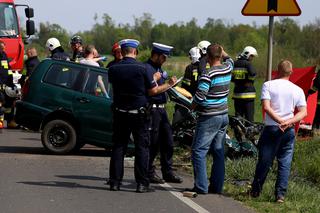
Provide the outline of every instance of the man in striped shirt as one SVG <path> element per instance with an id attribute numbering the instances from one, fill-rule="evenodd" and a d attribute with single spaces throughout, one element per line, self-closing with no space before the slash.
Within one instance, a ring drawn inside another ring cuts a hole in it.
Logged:
<path id="1" fill-rule="evenodd" d="M 196 93 L 194 97 L 193 108 L 197 111 L 198 115 L 196 130 L 192 146 L 192 161 L 194 169 L 194 188 L 191 190 L 201 194 L 212 193 L 216 193 L 221 194 L 223 187 L 225 170 L 224 161 L 224 144 L 227 126 L 228 126 L 228 106 L 227 99 L 229 92 L 229 87 L 231 79 L 231 72 L 233 68 L 233 61 L 227 54 L 220 45 L 215 44 L 208 47 L 207 51 L 210 68 L 201 75 Z M 212 166 L 209 188 L 208 185 L 206 166 L 206 156 L 210 148 L 213 152 L 214 163 Z"/>

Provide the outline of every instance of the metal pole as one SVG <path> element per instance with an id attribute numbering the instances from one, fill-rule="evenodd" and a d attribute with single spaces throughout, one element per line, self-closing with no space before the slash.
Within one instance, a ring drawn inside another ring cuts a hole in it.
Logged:
<path id="1" fill-rule="evenodd" d="M 268 81 L 271 80 L 272 67 L 272 63 L 273 47 L 273 34 L 274 20 L 274 16 L 269 16 L 269 29 L 268 46 L 268 59 L 266 80 Z"/>

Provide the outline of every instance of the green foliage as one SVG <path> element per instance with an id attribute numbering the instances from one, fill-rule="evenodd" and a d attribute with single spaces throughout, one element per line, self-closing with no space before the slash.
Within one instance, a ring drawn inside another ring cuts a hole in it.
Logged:
<path id="1" fill-rule="evenodd" d="M 141 58 L 145 60 L 144 50 L 150 50 L 153 41 L 174 46 L 174 56 L 187 56 L 189 49 L 197 45 L 200 40 L 207 40 L 216 43 L 222 44 L 227 52 L 235 58 L 240 53 L 244 47 L 249 45 L 253 46 L 258 50 L 259 56 L 253 61 L 259 77 L 264 77 L 267 69 L 267 49 L 268 25 L 256 26 L 258 25 L 229 24 L 220 19 L 208 18 L 204 26 L 199 26 L 195 17 L 188 22 L 180 22 L 170 25 L 163 23 L 156 23 L 151 14 L 146 13 L 139 17 L 134 17 L 134 23 L 132 26 L 128 24 L 118 24 L 107 14 L 103 14 L 101 18 L 96 15 L 94 19 L 95 23 L 92 28 L 86 31 L 75 33 L 82 36 L 85 44 L 94 44 L 102 55 L 110 54 L 112 45 L 119 40 L 126 38 L 131 38 L 138 39 L 141 43 L 140 49 L 141 53 Z M 273 68 L 275 69 L 277 64 L 281 59 L 286 58 L 292 60 L 295 67 L 309 66 L 319 63 L 320 49 L 320 30 L 320 19 L 316 19 L 314 22 L 301 27 L 297 22 L 289 18 L 283 18 L 275 22 L 274 31 L 274 43 Z M 52 24 L 48 23 L 40 23 L 40 28 L 33 40 L 33 45 L 39 48 L 40 55 L 44 56 L 46 55 L 44 46 L 47 39 L 51 37 L 57 37 L 61 42 L 66 51 L 71 51 L 69 45 L 69 40 L 72 34 L 57 24 Z M 185 70 L 180 65 L 186 65 L 185 63 L 176 65 L 169 64 L 170 69 L 177 70 Z"/>

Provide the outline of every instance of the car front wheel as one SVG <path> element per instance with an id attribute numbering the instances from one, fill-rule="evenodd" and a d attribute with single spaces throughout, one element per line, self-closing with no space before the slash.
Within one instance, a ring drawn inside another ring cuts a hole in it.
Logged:
<path id="1" fill-rule="evenodd" d="M 41 137 L 42 143 L 45 148 L 52 153 L 57 154 L 66 154 L 70 152 L 76 147 L 77 141 L 77 137 L 75 129 L 71 124 L 65 121 L 61 120 L 52 120 L 45 125 L 42 132 Z"/>

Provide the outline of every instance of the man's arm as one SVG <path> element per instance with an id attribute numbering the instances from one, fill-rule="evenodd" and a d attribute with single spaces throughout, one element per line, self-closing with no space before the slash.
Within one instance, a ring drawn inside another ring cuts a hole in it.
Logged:
<path id="1" fill-rule="evenodd" d="M 283 131 L 287 128 L 293 125 L 301 120 L 307 116 L 307 107 L 305 106 L 301 107 L 297 107 L 298 112 L 294 115 L 294 117 L 284 121 L 280 123 L 280 127 Z"/>
<path id="2" fill-rule="evenodd" d="M 262 101 L 262 106 L 264 111 L 275 121 L 280 124 L 284 121 L 280 116 L 275 113 L 275 112 L 271 107 L 270 100 L 266 99 L 265 99 L 263 100 Z"/>
<path id="3" fill-rule="evenodd" d="M 174 76 L 169 79 L 169 82 L 163 84 L 159 86 L 156 86 L 148 90 L 149 97 L 150 96 L 152 96 L 163 93 L 164 92 L 169 88 L 174 85 L 177 81 L 177 80 L 176 76 Z"/>

